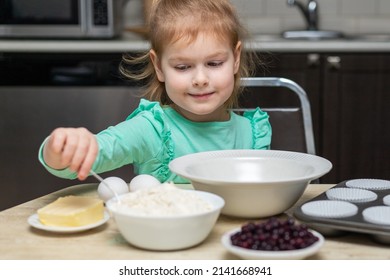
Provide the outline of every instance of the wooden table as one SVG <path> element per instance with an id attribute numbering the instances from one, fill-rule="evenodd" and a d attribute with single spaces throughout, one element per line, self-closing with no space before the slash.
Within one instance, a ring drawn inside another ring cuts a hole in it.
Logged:
<path id="1" fill-rule="evenodd" d="M 115 221 L 111 219 L 105 224 L 97 228 L 83 232 L 71 234 L 61 234 L 42 231 L 31 227 L 27 221 L 28 217 L 35 213 L 37 209 L 53 201 L 58 197 L 72 194 L 77 195 L 97 196 L 97 184 L 83 184 L 70 187 L 36 199 L 0 212 L 0 259 L 7 260 L 47 260 L 51 259 L 66 260 L 70 259 L 77 260 L 87 259 L 91 260 L 108 259 L 168 260 L 179 259 L 187 260 L 238 259 L 230 253 L 220 244 L 221 235 L 227 231 L 240 226 L 249 220 L 221 216 L 213 230 L 204 242 L 195 247 L 179 251 L 165 252 L 148 251 L 136 248 L 126 242 L 118 231 Z M 327 237 L 324 245 L 318 253 L 309 259 L 331 259 L 336 260 L 345 259 L 390 259 L 390 247 L 373 241 L 368 235 L 352 233 L 337 237 Z M 295 205 L 299 205 L 323 192 L 333 185 L 314 185 L 309 185 L 303 196 Z M 286 212 L 291 215 L 295 207 L 293 207 Z"/>

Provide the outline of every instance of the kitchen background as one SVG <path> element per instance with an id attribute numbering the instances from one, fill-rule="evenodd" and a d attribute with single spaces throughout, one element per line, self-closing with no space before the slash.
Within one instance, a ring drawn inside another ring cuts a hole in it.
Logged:
<path id="1" fill-rule="evenodd" d="M 42 141 L 56 126 L 85 126 L 95 133 L 124 119 L 138 104 L 135 94 L 139 88 L 117 77 L 117 69 L 123 53 L 129 50 L 135 52 L 148 47 L 143 37 L 127 31 L 125 36 L 108 40 L 30 40 L 23 38 L 19 40 L 0 39 L 0 174 L 4 196 L 0 196 L 0 210 L 73 184 L 80 184 L 79 180 L 71 181 L 58 179 L 46 172 L 37 160 L 38 148 Z M 340 38 L 336 40 L 285 40 L 276 36 L 271 40 L 258 42 L 255 47 L 264 57 L 268 64 L 268 71 L 259 72 L 257 76 L 275 76 L 289 78 L 297 82 L 307 91 L 312 108 L 317 154 L 329 159 L 334 165 L 330 173 L 320 179 L 325 183 L 337 183 L 343 180 L 362 177 L 390 179 L 390 113 L 388 109 L 390 81 L 390 0 L 317 0 L 319 7 L 319 28 L 323 30 L 337 30 L 349 35 L 369 34 L 386 35 L 369 37 L 352 40 Z M 287 30 L 302 30 L 307 26 L 298 8 L 287 6 L 287 0 L 232 0 L 249 30 L 255 35 L 278 35 Z M 125 27 L 144 27 L 143 0 L 129 0 L 125 10 Z M 117 173 L 102 174 L 102 176 L 117 175 L 128 181 L 132 175 L 130 168 L 126 167 Z M 97 182 L 93 177 L 87 182 Z M 307 0 L 299 0 L 306 5 Z"/>
<path id="2" fill-rule="evenodd" d="M 336 30 L 351 34 L 365 34 L 390 33 L 390 0 L 317 0 L 319 8 L 319 29 Z M 295 7 L 291 7 L 287 5 L 287 0 L 232 0 L 248 29 L 254 34 L 278 34 L 286 30 L 297 29 L 301 29 L 305 27 L 305 22 L 299 10 Z M 135 26 L 143 24 L 143 0 L 130 0 L 126 8 L 125 14 L 126 26 Z M 298 0 L 306 5 L 307 0 Z"/>

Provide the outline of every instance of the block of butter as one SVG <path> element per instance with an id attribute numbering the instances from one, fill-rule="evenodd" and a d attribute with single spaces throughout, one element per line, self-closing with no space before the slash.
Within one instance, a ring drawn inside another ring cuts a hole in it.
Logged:
<path id="1" fill-rule="evenodd" d="M 104 215 L 104 205 L 102 200 L 95 198 L 81 196 L 77 196 L 69 195 L 71 196 L 60 197 L 55 201 L 41 208 L 37 211 L 40 222 L 45 225 L 52 226 L 75 227 L 83 226 L 97 222 L 103 219 Z"/>

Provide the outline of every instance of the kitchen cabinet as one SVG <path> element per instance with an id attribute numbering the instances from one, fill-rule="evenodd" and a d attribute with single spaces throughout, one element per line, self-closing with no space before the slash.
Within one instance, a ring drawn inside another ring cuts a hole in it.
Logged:
<path id="1" fill-rule="evenodd" d="M 333 168 L 330 173 L 324 176 L 321 181 L 325 183 L 334 183 L 353 178 L 369 178 L 390 179 L 390 111 L 387 107 L 390 103 L 390 54 L 384 53 L 379 54 L 365 53 L 292 53 L 294 54 L 282 53 L 265 56 L 265 61 L 269 61 L 268 67 L 259 69 L 257 76 L 277 76 L 289 78 L 300 84 L 308 93 L 311 104 L 317 154 L 330 160 L 333 164 Z"/>
<path id="2" fill-rule="evenodd" d="M 390 111 L 388 107 L 390 103 L 390 54 L 345 54 L 334 56 L 325 56 L 323 83 L 323 116 L 322 125 L 323 129 L 322 144 L 322 155 L 332 161 L 335 166 L 334 170 L 327 179 L 337 181 L 354 178 L 371 178 L 390 179 Z"/>

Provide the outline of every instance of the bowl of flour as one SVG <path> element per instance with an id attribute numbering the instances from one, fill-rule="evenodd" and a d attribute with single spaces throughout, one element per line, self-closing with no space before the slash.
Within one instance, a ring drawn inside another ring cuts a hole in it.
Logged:
<path id="1" fill-rule="evenodd" d="M 172 184 L 162 184 L 152 188 L 147 188 L 121 195 L 119 202 L 114 198 L 106 202 L 106 206 L 113 216 L 119 231 L 126 240 L 132 245 L 142 249 L 163 251 L 174 250 L 180 250 L 194 246 L 204 241 L 208 236 L 212 230 L 216 222 L 225 203 L 223 199 L 219 196 L 211 193 L 194 190 L 186 190 L 178 188 Z"/>

